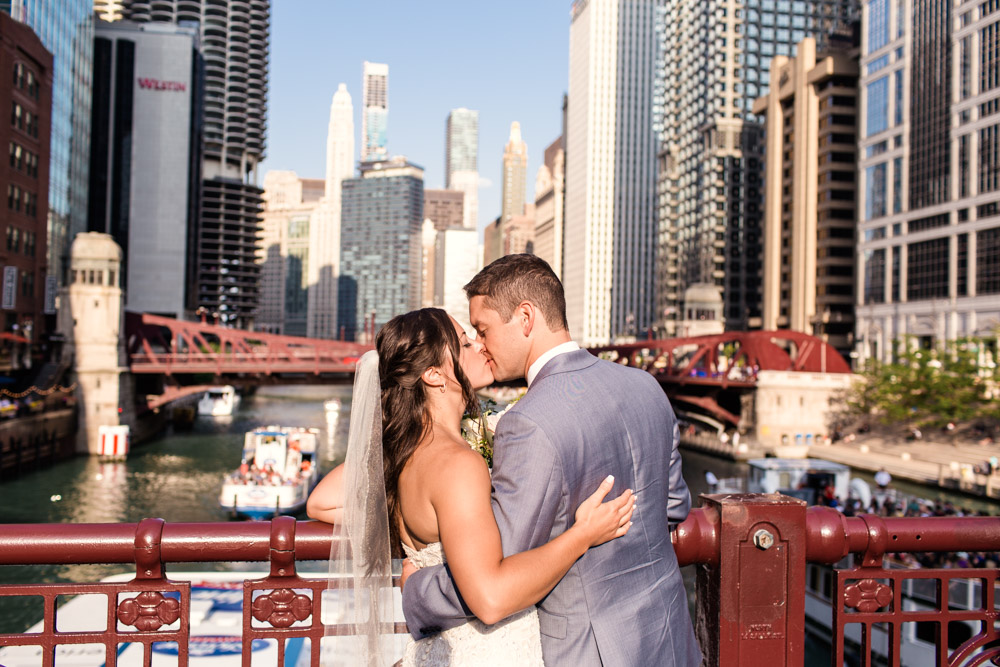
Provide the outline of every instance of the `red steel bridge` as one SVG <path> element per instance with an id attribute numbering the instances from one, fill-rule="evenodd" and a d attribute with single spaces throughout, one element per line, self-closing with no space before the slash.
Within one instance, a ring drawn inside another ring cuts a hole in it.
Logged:
<path id="1" fill-rule="evenodd" d="M 208 323 L 183 321 L 149 314 L 126 313 L 126 333 L 128 361 L 132 374 L 164 377 L 162 393 L 150 395 L 149 408 L 154 408 L 183 396 L 205 391 L 205 384 L 190 381 L 194 376 L 210 374 L 217 383 L 243 384 L 322 382 L 330 384 L 352 382 L 355 361 L 372 346 L 363 344 L 245 331 Z M 849 365 L 830 344 L 807 334 L 790 331 L 750 331 L 632 343 L 590 348 L 593 355 L 647 370 L 659 380 L 672 400 L 678 401 L 735 426 L 740 422 L 741 396 L 754 391 L 759 371 L 801 371 L 817 373 L 850 373 Z"/>
<path id="2" fill-rule="evenodd" d="M 161 395 L 152 394 L 147 405 L 154 408 L 181 397 L 205 391 L 206 385 L 197 381 L 198 376 L 211 375 L 216 383 L 243 384 L 322 382 L 331 384 L 352 382 L 355 363 L 371 346 L 357 343 L 305 338 L 232 329 L 206 322 L 183 321 L 150 314 L 127 313 L 125 330 L 128 364 L 132 374 L 163 377 L 163 386 Z"/>
<path id="3" fill-rule="evenodd" d="M 775 331 L 724 332 L 720 334 L 674 339 L 641 341 L 633 343 L 591 348 L 592 353 L 601 357 L 648 371 L 658 379 L 672 401 L 683 403 L 735 426 L 739 424 L 744 403 L 742 397 L 755 391 L 760 371 L 790 371 L 816 373 L 851 373 L 849 365 L 832 346 L 818 338 L 799 332 L 783 330 Z"/>

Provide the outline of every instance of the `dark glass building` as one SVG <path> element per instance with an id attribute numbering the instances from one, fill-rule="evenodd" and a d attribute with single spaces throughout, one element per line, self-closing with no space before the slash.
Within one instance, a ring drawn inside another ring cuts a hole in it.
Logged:
<path id="1" fill-rule="evenodd" d="M 423 206 L 424 202 L 423 169 L 400 158 L 384 161 L 361 162 L 359 178 L 345 179 L 342 183 L 341 234 L 341 263 L 338 292 L 338 326 L 346 340 L 370 340 L 374 332 L 394 316 L 419 307 L 420 302 Z"/>
<path id="2" fill-rule="evenodd" d="M 761 295 L 764 145 L 763 119 L 752 112 L 754 100 L 768 92 L 770 63 L 773 56 L 793 56 L 795 45 L 808 36 L 821 40 L 834 29 L 846 26 L 860 12 L 857 0 L 724 0 L 719 3 L 683 0 L 665 5 L 658 22 L 657 102 L 663 104 L 657 194 L 658 220 L 656 282 L 656 325 L 661 335 L 673 336 L 683 315 L 684 290 L 696 283 L 715 285 L 723 295 L 725 328 L 738 330 L 761 327 Z"/>
<path id="3" fill-rule="evenodd" d="M 128 311 L 148 312 L 176 318 L 184 317 L 191 273 L 189 248 L 195 247 L 201 176 L 202 63 L 196 27 L 99 21 L 95 29 L 91 156 L 88 230 L 110 234 L 122 249 L 121 283 Z"/>
<path id="4" fill-rule="evenodd" d="M 93 0 L 14 0 L 8 4 L 10 15 L 33 29 L 45 47 L 53 56 L 52 115 L 48 222 L 48 273 L 58 278 L 60 284 L 65 284 L 65 264 L 73 236 L 86 230 L 89 171 L 93 29 Z"/>

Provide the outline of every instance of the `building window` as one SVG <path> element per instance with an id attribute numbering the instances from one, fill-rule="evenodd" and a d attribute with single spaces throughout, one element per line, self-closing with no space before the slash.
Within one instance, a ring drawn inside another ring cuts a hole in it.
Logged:
<path id="1" fill-rule="evenodd" d="M 907 298 L 909 302 L 936 298 L 946 298 L 948 294 L 949 262 L 949 238 L 945 237 L 907 245 Z"/>
<path id="2" fill-rule="evenodd" d="M 893 161 L 893 213 L 900 213 L 902 210 L 902 157 L 896 157 Z"/>
<path id="3" fill-rule="evenodd" d="M 980 129 L 979 134 L 979 193 L 992 192 L 1000 189 L 1000 125 L 993 125 Z"/>
<path id="4" fill-rule="evenodd" d="M 893 303 L 899 302 L 901 289 L 900 290 L 901 277 L 900 270 L 902 246 L 895 246 L 892 250 L 891 283 L 891 291 L 890 297 Z"/>
<path id="5" fill-rule="evenodd" d="M 888 77 L 883 76 L 867 85 L 867 103 L 866 136 L 871 136 L 888 129 Z"/>
<path id="6" fill-rule="evenodd" d="M 883 47 L 889 40 L 889 31 L 888 0 L 872 0 L 868 6 L 868 53 L 872 53 Z"/>
<path id="7" fill-rule="evenodd" d="M 864 251 L 864 277 L 863 298 L 865 304 L 885 303 L 885 248 Z"/>
<path id="8" fill-rule="evenodd" d="M 904 108 L 903 97 L 904 93 L 903 70 L 899 69 L 894 72 L 894 125 L 897 126 L 903 123 Z"/>
<path id="9" fill-rule="evenodd" d="M 979 94 L 993 89 L 1000 85 L 1000 23 L 995 22 L 980 29 L 980 87 Z"/>
<path id="10" fill-rule="evenodd" d="M 958 157 L 959 177 L 959 198 L 969 197 L 969 135 L 963 135 L 959 137 L 959 153 Z"/>
<path id="11" fill-rule="evenodd" d="M 886 216 L 886 163 L 880 163 L 866 168 L 865 191 L 865 220 Z"/>
<path id="12" fill-rule="evenodd" d="M 1000 294 L 1000 227 L 978 231 L 976 237 L 976 286 L 977 294 Z"/>
<path id="13" fill-rule="evenodd" d="M 956 278 L 957 290 L 957 297 L 968 296 L 968 234 L 961 234 L 956 237 L 957 247 L 957 264 L 956 268 L 957 274 Z"/>
<path id="14" fill-rule="evenodd" d="M 971 36 L 966 35 L 960 42 L 960 99 L 966 99 L 972 94 L 971 89 Z"/>

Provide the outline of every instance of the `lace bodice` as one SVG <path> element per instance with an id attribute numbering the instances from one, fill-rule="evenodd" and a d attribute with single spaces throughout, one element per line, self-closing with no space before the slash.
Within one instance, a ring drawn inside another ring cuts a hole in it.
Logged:
<path id="1" fill-rule="evenodd" d="M 481 666 L 486 667 L 542 667 L 543 663 L 537 612 L 532 608 L 518 613 L 492 626 L 485 625 L 477 619 L 472 619 L 464 624 L 416 642 L 410 641 L 406 648 L 402 662 L 403 667 Z M 419 550 L 413 549 L 404 544 L 403 549 L 413 565 L 420 568 L 442 564 L 447 561 L 440 542 L 434 542 Z"/>

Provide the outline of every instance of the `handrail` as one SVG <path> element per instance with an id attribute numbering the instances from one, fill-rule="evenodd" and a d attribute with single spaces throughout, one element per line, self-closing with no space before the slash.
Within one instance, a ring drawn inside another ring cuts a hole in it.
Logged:
<path id="1" fill-rule="evenodd" d="M 887 518 L 871 515 L 845 517 L 835 509 L 814 506 L 806 512 L 806 561 L 833 564 L 851 553 L 986 551 L 1000 550 L 1000 517 L 907 517 Z M 133 563 L 137 524 L 98 523 L 94 524 L 0 524 L 0 565 Z M 161 552 L 164 562 L 266 562 L 269 556 L 270 523 L 266 522 L 178 522 L 164 524 L 161 540 Z M 674 548 L 680 565 L 717 562 L 720 546 L 714 513 L 711 508 L 696 508 L 673 534 Z M 316 521 L 298 521 L 295 532 L 296 560 L 326 560 L 339 529 Z"/>
<path id="2" fill-rule="evenodd" d="M 874 629 L 889 626 L 891 665 L 899 665 L 900 643 L 906 624 L 928 621 L 940 627 L 935 651 L 953 658 L 1000 659 L 993 593 L 1000 580 L 1000 570 L 883 569 L 886 552 L 1000 551 L 1000 517 L 885 518 L 873 515 L 846 517 L 830 507 L 806 508 L 804 502 L 778 494 L 702 495 L 703 504 L 671 533 L 679 565 L 701 564 L 697 572 L 697 632 L 708 664 L 742 664 L 771 667 L 803 664 L 806 563 L 834 564 L 850 553 L 859 555 L 853 567 L 836 570 L 830 601 L 833 612 L 833 643 L 839 660 L 849 628 L 861 626 L 861 652 L 870 653 Z M 187 665 L 191 584 L 171 579 L 168 564 L 190 562 L 268 562 L 269 577 L 243 581 L 243 627 L 240 639 L 245 653 L 258 640 L 278 641 L 278 657 L 284 656 L 284 641 L 291 636 L 313 641 L 310 665 L 320 665 L 319 640 L 331 629 L 322 625 L 322 592 L 330 586 L 328 578 L 304 578 L 296 572 L 296 561 L 325 560 L 340 543 L 338 528 L 323 523 L 279 517 L 269 522 L 170 523 L 150 518 L 134 524 L 0 524 L 0 565 L 134 563 L 136 579 L 120 582 L 0 585 L 0 596 L 41 595 L 45 600 L 45 627 L 41 633 L 0 635 L 0 644 L 10 646 L 44 645 L 46 667 L 52 664 L 54 646 L 70 643 L 97 643 L 106 646 L 108 665 L 116 664 L 114 649 L 122 642 L 142 642 L 149 649 L 155 642 L 176 641 Z M 58 596 L 88 594 L 106 595 L 118 624 L 102 632 L 66 633 L 55 629 L 54 612 Z M 937 608 L 914 611 L 903 606 L 901 594 L 909 579 L 935 582 L 939 592 L 970 578 L 980 582 L 987 599 L 979 609 L 956 609 L 941 592 Z M 983 629 L 950 652 L 948 647 L 955 623 L 978 623 Z M 169 619 L 182 620 L 181 630 L 166 633 Z M 351 634 L 351 627 L 335 626 L 332 634 Z M 397 623 L 390 632 L 405 633 L 405 625 Z M 290 627 L 294 620 L 308 619 L 306 625 Z"/>

